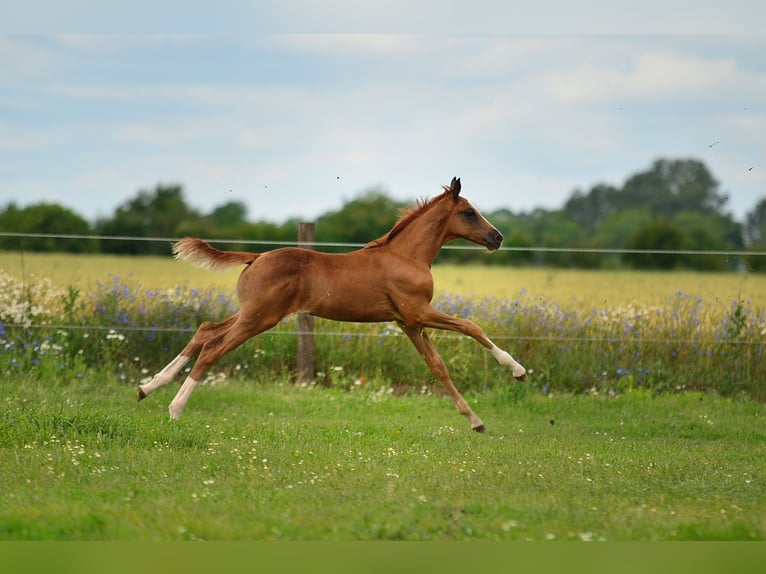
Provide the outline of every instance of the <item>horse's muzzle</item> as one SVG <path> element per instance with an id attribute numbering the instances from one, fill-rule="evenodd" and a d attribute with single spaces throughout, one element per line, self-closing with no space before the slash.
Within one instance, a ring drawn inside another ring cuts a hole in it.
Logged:
<path id="1" fill-rule="evenodd" d="M 502 234 L 496 229 L 492 229 L 485 237 L 485 245 L 488 250 L 492 251 L 498 249 L 501 245 L 504 239 Z"/>

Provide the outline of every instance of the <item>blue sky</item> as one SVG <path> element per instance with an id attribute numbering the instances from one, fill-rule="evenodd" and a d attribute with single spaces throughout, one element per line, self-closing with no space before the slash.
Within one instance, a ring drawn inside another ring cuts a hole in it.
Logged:
<path id="1" fill-rule="evenodd" d="M 349 1 L 301 2 L 302 12 L 274 2 L 258 13 L 246 2 L 232 2 L 231 27 L 186 10 L 181 25 L 163 26 L 173 15 L 158 8 L 154 19 L 124 16 L 117 25 L 93 15 L 94 2 L 75 0 L 66 14 L 48 11 L 35 20 L 33 0 L 0 35 L 0 204 L 50 201 L 65 205 L 88 219 L 110 216 L 118 205 L 159 183 L 182 183 L 189 203 L 204 212 L 233 199 L 245 202 L 251 220 L 313 219 L 374 186 L 405 202 L 434 194 L 454 176 L 461 176 L 465 195 L 484 211 L 505 207 L 515 211 L 559 207 L 572 192 L 603 182 L 619 185 L 659 157 L 701 159 L 730 196 L 728 207 L 740 221 L 766 193 L 766 34 L 757 34 L 752 21 L 766 23 L 766 8 L 762 2 L 732 2 L 725 13 L 687 3 L 673 26 L 649 20 L 652 12 L 611 14 L 607 30 L 589 27 L 588 12 L 571 11 L 577 29 L 567 34 L 561 10 L 552 28 L 539 25 L 551 3 L 526 14 L 525 29 L 491 22 L 483 28 L 458 8 L 445 24 L 428 30 L 427 13 L 416 12 L 415 25 L 396 25 L 386 9 L 360 20 L 345 14 Z M 241 25 L 275 17 L 280 34 Z M 331 24 L 320 31 L 311 21 L 329 13 Z M 473 6 L 508 6 L 480 1 Z M 728 23 L 732 11 L 739 11 L 739 19 Z"/>

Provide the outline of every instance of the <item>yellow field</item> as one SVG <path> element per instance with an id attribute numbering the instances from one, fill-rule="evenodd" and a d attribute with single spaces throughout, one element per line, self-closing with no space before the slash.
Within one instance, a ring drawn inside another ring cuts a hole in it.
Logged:
<path id="1" fill-rule="evenodd" d="M 123 280 L 136 281 L 143 287 L 149 289 L 179 285 L 188 281 L 191 286 L 199 288 L 215 287 L 232 292 L 241 269 L 234 269 L 224 272 L 213 272 L 175 261 L 171 256 L 163 257 L 146 256 L 142 257 L 103 255 L 53 254 L 41 253 L 25 253 L 22 257 L 19 253 L 5 252 L 0 254 L 0 269 L 17 277 L 27 277 L 48 278 L 57 286 L 73 285 L 84 289 L 93 286 L 95 281 L 110 282 L 116 276 Z"/>
<path id="2" fill-rule="evenodd" d="M 483 297 L 514 298 L 526 289 L 526 297 L 540 297 L 566 307 L 572 304 L 600 307 L 616 307 L 629 304 L 660 305 L 678 291 L 701 297 L 708 304 L 728 306 L 735 300 L 750 301 L 754 308 L 766 308 L 766 275 L 727 273 L 704 273 L 689 271 L 659 272 L 621 271 L 590 271 L 561 269 L 469 266 L 445 266 L 434 267 L 437 295 L 445 293 Z M 234 269 L 220 274 L 175 261 L 170 257 L 138 257 L 28 253 L 4 252 L 0 254 L 0 270 L 20 278 L 49 278 L 56 286 L 74 285 L 85 290 L 98 280 L 108 283 L 116 276 L 147 289 L 179 285 L 188 282 L 190 286 L 202 289 L 213 287 L 229 292 L 233 291 L 240 269 Z"/>
<path id="3" fill-rule="evenodd" d="M 528 296 L 543 297 L 565 306 L 575 303 L 596 307 L 617 307 L 636 303 L 649 306 L 661 305 L 679 291 L 702 298 L 706 302 L 728 306 L 735 300 L 750 301 L 754 307 L 766 308 L 766 275 L 681 271 L 587 270 L 540 268 L 487 267 L 472 267 L 444 266 L 433 269 L 438 289 L 467 295 L 494 296 L 512 298 L 525 288 Z"/>

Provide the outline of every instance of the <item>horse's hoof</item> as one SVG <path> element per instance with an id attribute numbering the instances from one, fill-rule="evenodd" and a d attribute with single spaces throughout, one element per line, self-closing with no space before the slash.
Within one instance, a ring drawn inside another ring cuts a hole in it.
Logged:
<path id="1" fill-rule="evenodd" d="M 516 377 L 514 377 L 515 379 L 522 382 L 526 381 L 527 376 L 526 373 L 525 373 L 520 376 Z"/>
<path id="2" fill-rule="evenodd" d="M 482 424 L 476 427 L 472 427 L 472 430 L 479 433 L 484 433 L 486 430 L 485 426 Z"/>
<path id="3" fill-rule="evenodd" d="M 140 401 L 146 397 L 146 395 L 140 386 L 137 389 L 137 401 Z"/>

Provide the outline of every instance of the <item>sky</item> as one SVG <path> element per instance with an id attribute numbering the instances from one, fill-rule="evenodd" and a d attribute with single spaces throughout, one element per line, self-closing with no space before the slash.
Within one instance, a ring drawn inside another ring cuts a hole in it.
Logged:
<path id="1" fill-rule="evenodd" d="M 55 202 L 91 221 L 112 216 L 115 208 L 156 185 L 181 184 L 188 204 L 204 213 L 231 200 L 245 203 L 250 221 L 312 220 L 375 187 L 405 202 L 434 195 L 455 176 L 461 177 L 463 192 L 482 212 L 505 208 L 515 212 L 559 208 L 575 190 L 587 191 L 600 182 L 618 186 L 659 158 L 703 160 L 729 198 L 726 208 L 740 221 L 766 194 L 766 2 L 731 0 L 724 9 L 649 0 L 637 12 L 635 2 L 585 3 L 537 2 L 518 19 L 517 2 L 415 3 L 373 1 L 364 16 L 354 15 L 350 0 L 248 3 L 229 2 L 225 18 L 175 2 L 153 4 L 140 0 L 118 13 L 99 14 L 101 3 L 85 0 L 62 3 L 28 0 L 0 26 L 0 206 Z M 428 16 L 445 8 L 453 6 L 435 22 Z M 395 18 L 397 13 L 412 13 L 409 20 Z M 490 18 L 475 18 L 477 9 Z"/>

